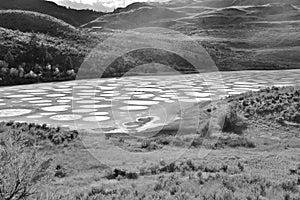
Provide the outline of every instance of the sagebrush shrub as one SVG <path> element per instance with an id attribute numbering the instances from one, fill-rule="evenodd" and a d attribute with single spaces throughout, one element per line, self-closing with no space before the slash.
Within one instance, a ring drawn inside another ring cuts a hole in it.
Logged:
<path id="1" fill-rule="evenodd" d="M 49 181 L 52 175 L 51 159 L 44 160 L 38 154 L 34 147 L 27 148 L 23 143 L 22 145 L 22 140 L 17 140 L 13 139 L 9 136 L 5 137 L 2 134 L 0 145 L 0 199 L 7 200 L 23 199 L 27 199 L 35 195 L 39 187 L 45 182 Z"/>

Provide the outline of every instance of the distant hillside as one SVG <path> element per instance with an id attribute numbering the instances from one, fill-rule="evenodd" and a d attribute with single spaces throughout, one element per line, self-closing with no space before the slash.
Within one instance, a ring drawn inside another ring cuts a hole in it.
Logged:
<path id="1" fill-rule="evenodd" d="M 132 8 L 128 7 L 124 9 L 119 9 L 114 13 L 108 14 L 97 19 L 83 26 L 87 28 L 96 27 L 101 27 L 117 29 L 127 29 L 141 27 L 154 26 L 167 27 L 171 24 L 173 19 L 176 19 L 187 16 L 185 13 L 169 10 L 171 9 L 149 6 L 145 5 L 137 8 Z"/>
<path id="2" fill-rule="evenodd" d="M 141 2 L 136 2 L 134 3 L 133 3 L 123 8 L 116 8 L 114 11 L 114 13 L 126 12 L 136 9 L 143 7 L 153 7 L 153 6 L 147 3 Z"/>
<path id="3" fill-rule="evenodd" d="M 62 37 L 77 34 L 78 31 L 72 26 L 61 20 L 55 18 L 48 15 L 38 13 L 29 11 L 11 10 L 0 10 L 0 26 L 6 28 L 14 30 L 18 30 L 24 32 L 32 32 L 48 34 L 51 36 L 57 36 Z"/>
<path id="4" fill-rule="evenodd" d="M 288 4 L 266 4 L 268 5 L 256 6 L 248 6 L 230 7 L 204 12 L 192 18 L 187 19 L 183 21 L 192 22 L 198 24 L 200 23 L 204 26 L 212 26 L 217 25 L 222 26 L 226 26 L 229 24 L 236 24 L 253 22 L 258 21 L 277 21 L 296 20 L 300 20 L 300 13 L 299 9 L 292 5 Z"/>
<path id="5" fill-rule="evenodd" d="M 298 0 L 234 0 L 232 5 L 234 6 L 238 6 L 253 5 L 263 5 L 267 4 L 278 3 L 291 4 L 295 6 L 296 6 L 300 5 L 300 1 Z"/>
<path id="6" fill-rule="evenodd" d="M 103 15 L 103 13 L 90 10 L 81 10 L 69 9 L 65 7 L 61 6 L 59 6 L 55 3 L 42 0 L 0 0 L 0 9 L 6 9 L 25 10 L 43 13 L 47 14 L 62 20 L 74 26 L 79 26 L 83 24 L 87 23 L 97 18 L 98 17 Z"/>
<path id="7" fill-rule="evenodd" d="M 204 7 L 217 8 L 221 8 L 233 6 L 246 6 L 264 5 L 274 3 L 278 3 L 291 4 L 296 6 L 300 6 L 300 1 L 298 0 L 171 0 L 171 1 L 164 3 L 154 3 L 154 5 L 168 7 L 168 8 L 187 7 L 185 6 L 192 7 L 200 7 L 198 6 Z"/>

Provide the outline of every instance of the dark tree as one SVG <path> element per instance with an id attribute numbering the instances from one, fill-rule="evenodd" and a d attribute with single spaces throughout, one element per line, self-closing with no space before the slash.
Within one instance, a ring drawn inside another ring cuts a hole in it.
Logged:
<path id="1" fill-rule="evenodd" d="M 44 56 L 43 60 L 44 58 L 44 63 L 47 64 L 51 64 L 53 60 L 53 58 L 51 54 L 46 47 L 44 52 Z"/>
<path id="2" fill-rule="evenodd" d="M 72 60 L 70 56 L 67 56 L 64 62 L 64 64 L 63 68 L 67 70 L 69 70 L 73 69 L 73 64 Z"/>
<path id="3" fill-rule="evenodd" d="M 13 55 L 12 54 L 10 50 L 9 50 L 5 56 L 4 59 L 4 61 L 8 63 L 10 65 L 8 66 L 13 66 L 15 64 L 15 60 Z"/>

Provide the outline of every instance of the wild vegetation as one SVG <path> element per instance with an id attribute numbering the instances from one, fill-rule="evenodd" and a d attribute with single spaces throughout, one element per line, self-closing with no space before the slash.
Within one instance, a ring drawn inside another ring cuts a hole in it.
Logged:
<path id="1" fill-rule="evenodd" d="M 64 29 L 60 29 L 61 24 L 53 23 L 64 33 L 56 37 L 45 34 L 46 33 L 51 32 L 49 27 L 41 22 L 41 27 L 45 33 L 33 33 L 22 32 L 18 30 L 13 30 L 0 27 L 0 71 L 1 85 L 11 85 L 29 83 L 69 80 L 75 79 L 75 76 L 85 56 L 93 46 L 103 39 L 108 36 L 104 34 L 101 37 L 81 31 L 75 30 L 71 32 Z M 17 29 L 22 29 L 22 24 L 16 25 L 14 27 L 20 27 Z"/>
<path id="2" fill-rule="evenodd" d="M 21 145 L 30 146 L 37 145 L 46 142 L 57 145 L 70 142 L 78 137 L 78 132 L 74 130 L 75 131 L 71 131 L 67 129 L 62 129 L 58 127 L 57 128 L 51 127 L 45 124 L 41 125 L 32 123 L 29 124 L 25 123 L 15 122 L 9 121 L 11 122 L 1 122 L 0 125 L 0 130 L 1 136 L 5 136 L 9 133 L 9 137 L 15 141 L 21 142 L 23 144 Z"/>
<path id="3" fill-rule="evenodd" d="M 33 83 L 43 81 L 52 81 L 70 79 L 75 79 L 75 69 L 71 57 L 66 57 L 64 61 L 64 65 L 58 63 L 54 64 L 55 62 L 51 52 L 46 46 L 38 44 L 38 37 L 34 34 L 30 35 L 30 40 L 28 44 L 26 44 L 27 49 L 18 49 L 16 45 L 11 49 L 4 55 L 3 60 L 0 60 L 0 73 L 1 85 L 7 85 L 25 83 Z"/>
<path id="4" fill-rule="evenodd" d="M 52 128 L 46 125 L 30 124 L 14 122 L 0 122 L 0 153 L 1 157 L 0 162 L 0 198 L 4 200 L 23 199 L 30 199 L 38 193 L 44 185 L 50 182 L 52 178 L 61 174 L 60 169 L 54 167 L 53 162 L 53 158 L 45 155 L 45 152 L 44 152 L 38 148 L 45 148 L 49 145 L 58 145 L 76 140 L 79 132 L 75 131 L 63 130 L 59 128 Z"/>
<path id="5" fill-rule="evenodd" d="M 257 120 L 261 119 L 262 120 L 270 121 L 279 123 L 282 125 L 291 125 L 300 126 L 300 92 L 299 88 L 295 87 L 289 87 L 283 88 L 273 87 L 264 89 L 258 92 L 248 92 L 248 93 L 230 98 L 229 97 L 230 101 L 236 102 L 236 108 L 240 111 L 247 117 L 251 119 Z"/>

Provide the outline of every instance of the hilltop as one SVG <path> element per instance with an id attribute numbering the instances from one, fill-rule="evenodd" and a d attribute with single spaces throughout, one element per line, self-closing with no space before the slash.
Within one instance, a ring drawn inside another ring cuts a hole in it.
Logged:
<path id="1" fill-rule="evenodd" d="M 88 28 L 97 27 L 117 29 L 129 29 L 150 26 L 155 27 L 170 26 L 168 25 L 173 19 L 177 19 L 186 16 L 186 14 L 179 12 L 170 10 L 170 9 L 152 6 L 145 4 L 137 6 L 129 6 L 123 9 L 118 9 L 114 12 L 103 16 L 83 26 L 83 27 Z"/>
<path id="2" fill-rule="evenodd" d="M 37 12 L 50 15 L 51 16 L 55 17 L 64 21 L 74 26 L 79 26 L 81 25 L 89 22 L 104 14 L 104 13 L 94 11 L 90 10 L 78 10 L 66 8 L 67 7 L 57 5 L 56 3 L 43 0 L 8 0 L 10 1 L 4 0 L 0 0 L 0 9 L 4 9 L 5 10 L 7 9 L 24 10 Z"/>
<path id="3" fill-rule="evenodd" d="M 152 3 L 155 5 L 175 8 L 178 7 L 184 7 L 188 6 L 197 7 L 204 7 L 217 8 L 221 8 L 233 6 L 248 6 L 263 5 L 276 3 L 280 3 L 291 4 L 296 6 L 300 5 L 300 2 L 297 0 L 287 0 L 283 2 L 282 0 L 170 0 L 172 1 L 162 3 L 156 2 L 158 3 Z"/>

